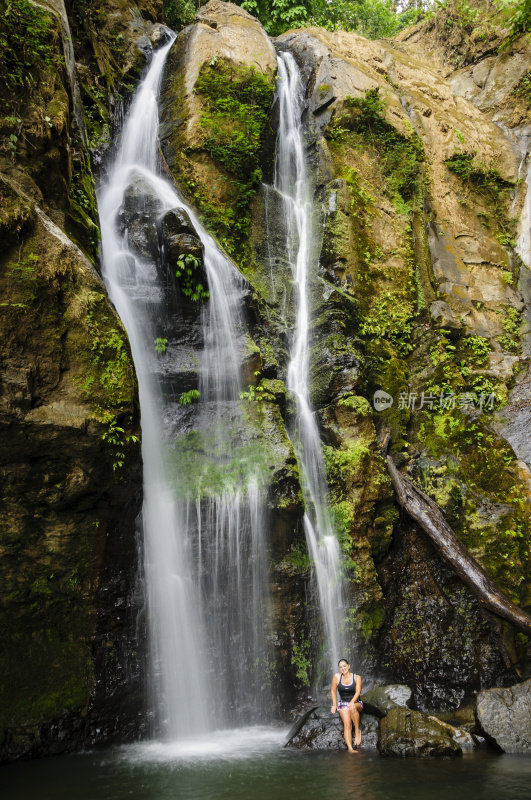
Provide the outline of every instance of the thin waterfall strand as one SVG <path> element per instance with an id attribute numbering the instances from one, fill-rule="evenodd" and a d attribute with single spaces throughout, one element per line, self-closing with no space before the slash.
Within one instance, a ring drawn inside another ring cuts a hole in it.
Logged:
<path id="1" fill-rule="evenodd" d="M 293 274 L 296 308 L 296 322 L 291 344 L 286 386 L 296 400 L 295 446 L 302 471 L 304 496 L 306 508 L 304 524 L 308 547 L 313 561 L 326 640 L 325 645 L 329 664 L 334 665 L 343 652 L 344 645 L 342 631 L 345 612 L 340 550 L 330 516 L 324 462 L 318 428 L 309 398 L 310 309 L 309 302 L 309 284 L 313 277 L 311 273 L 312 209 L 310 184 L 306 170 L 303 129 L 301 120 L 303 108 L 303 90 L 297 65 L 291 53 L 282 53 L 278 60 L 278 75 L 279 124 L 274 183 L 283 201 L 287 226 L 287 250 Z"/>

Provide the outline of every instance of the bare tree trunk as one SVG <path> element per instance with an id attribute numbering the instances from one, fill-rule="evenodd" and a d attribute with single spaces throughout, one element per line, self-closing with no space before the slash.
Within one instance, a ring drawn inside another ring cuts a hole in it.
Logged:
<path id="1" fill-rule="evenodd" d="M 527 636 L 531 636 L 531 617 L 503 595 L 457 537 L 446 521 L 439 507 L 434 501 L 413 485 L 411 481 L 400 473 L 391 458 L 387 456 L 388 468 L 399 503 L 413 519 L 415 519 L 428 535 L 441 556 L 455 571 L 476 596 L 481 605 L 498 616 L 508 621 Z"/>

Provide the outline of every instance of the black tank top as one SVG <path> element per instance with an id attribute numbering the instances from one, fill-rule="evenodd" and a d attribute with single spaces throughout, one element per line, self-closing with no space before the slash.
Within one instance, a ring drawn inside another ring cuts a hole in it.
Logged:
<path id="1" fill-rule="evenodd" d="M 344 685 L 342 682 L 342 674 L 340 677 L 338 685 L 338 690 L 341 700 L 341 701 L 348 702 L 354 697 L 356 691 L 355 680 L 355 676 L 353 673 L 352 681 L 352 685 Z"/>

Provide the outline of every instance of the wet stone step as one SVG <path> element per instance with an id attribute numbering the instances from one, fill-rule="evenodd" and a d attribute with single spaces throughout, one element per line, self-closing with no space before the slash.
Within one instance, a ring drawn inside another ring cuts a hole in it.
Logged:
<path id="1" fill-rule="evenodd" d="M 179 394 L 198 388 L 201 368 L 201 352 L 186 346 L 175 345 L 170 342 L 167 346 L 166 352 L 159 354 L 153 363 L 153 370 L 161 385 L 163 395 L 178 400 Z"/>
<path id="2" fill-rule="evenodd" d="M 221 425 L 228 440 L 232 437 L 236 443 L 243 440 L 244 426 L 242 418 L 242 409 L 240 401 L 222 400 L 214 402 L 193 402 L 188 405 L 179 404 L 179 397 L 174 399 L 166 398 L 166 405 L 163 416 L 163 424 L 168 441 L 174 442 L 194 431 L 201 440 L 201 448 L 206 452 L 211 452 L 211 448 L 216 436 L 216 426 Z"/>

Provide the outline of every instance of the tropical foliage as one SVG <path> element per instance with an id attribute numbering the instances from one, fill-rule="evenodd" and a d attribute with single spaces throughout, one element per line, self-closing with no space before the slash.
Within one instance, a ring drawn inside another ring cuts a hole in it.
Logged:
<path id="1" fill-rule="evenodd" d="M 487 13 L 502 16 L 513 37 L 529 32 L 531 23 L 531 0 L 495 0 L 489 3 L 478 0 L 235 0 L 236 3 L 258 18 L 270 35 L 276 36 L 290 29 L 309 26 L 317 26 L 332 30 L 355 31 L 371 39 L 393 36 L 405 27 L 442 8 L 452 6 L 469 21 L 473 21 L 479 16 L 481 7 L 491 6 Z M 177 29 L 193 21 L 197 8 L 204 3 L 191 0 L 164 0 L 165 17 L 168 24 Z"/>

